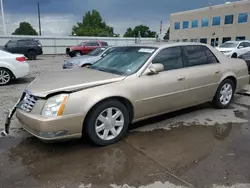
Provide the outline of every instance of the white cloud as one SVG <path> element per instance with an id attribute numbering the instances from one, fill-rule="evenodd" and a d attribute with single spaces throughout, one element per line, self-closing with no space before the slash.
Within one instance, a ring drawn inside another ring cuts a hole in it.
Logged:
<path id="1" fill-rule="evenodd" d="M 42 35 L 53 35 L 57 36 L 59 35 L 63 36 L 67 36 L 71 33 L 72 27 L 77 21 L 81 21 L 76 19 L 75 15 L 67 14 L 57 14 L 51 15 L 47 14 L 49 15 L 42 15 L 41 17 Z M 147 21 L 145 24 L 145 21 L 137 20 L 127 20 L 129 19 L 123 20 L 116 20 L 118 19 L 113 20 L 109 20 L 104 18 L 108 25 L 114 27 L 114 33 L 118 33 L 122 36 L 126 31 L 128 27 L 134 27 L 137 25 L 145 25 L 149 26 L 152 31 L 157 31 L 155 32 L 159 33 L 160 27 L 160 20 L 153 20 Z M 30 23 L 36 30 L 38 32 L 39 25 L 38 22 L 38 16 L 35 14 L 6 14 L 5 17 L 6 26 L 7 30 L 7 33 L 10 34 L 19 26 L 19 23 L 25 21 Z M 167 30 L 169 26 L 169 22 L 164 22 L 163 20 L 163 25 L 162 32 L 163 36 Z M 0 35 L 4 34 L 3 29 L 2 19 L 0 15 Z"/>
<path id="2" fill-rule="evenodd" d="M 67 35 L 71 34 L 72 26 L 76 23 L 74 15 L 69 15 L 63 14 L 65 15 L 42 15 L 41 17 L 41 21 L 42 35 Z M 37 32 L 39 27 L 38 20 L 38 16 L 33 14 L 7 14 L 5 15 L 6 29 L 8 34 L 11 34 L 19 25 L 19 23 L 24 21 L 29 22 Z M 0 26 L 0 34 L 4 34 L 3 29 L 3 24 L 1 23 Z M 1 22 L 2 22 L 2 17 L 0 16 Z"/>

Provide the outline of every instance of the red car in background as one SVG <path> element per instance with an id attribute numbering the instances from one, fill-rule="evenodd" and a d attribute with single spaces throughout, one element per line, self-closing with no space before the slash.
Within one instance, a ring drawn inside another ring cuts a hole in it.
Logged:
<path id="1" fill-rule="evenodd" d="M 67 54 L 71 57 L 83 55 L 87 54 L 98 47 L 107 46 L 108 46 L 108 43 L 103 41 L 83 41 L 85 42 L 81 42 L 79 45 L 70 47 L 71 48 L 66 48 L 66 54 Z"/>

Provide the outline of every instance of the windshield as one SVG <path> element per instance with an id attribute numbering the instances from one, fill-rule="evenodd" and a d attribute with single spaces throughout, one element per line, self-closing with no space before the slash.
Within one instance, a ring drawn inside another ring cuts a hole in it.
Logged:
<path id="1" fill-rule="evenodd" d="M 76 46 L 83 46 L 83 43 L 81 43 Z"/>
<path id="2" fill-rule="evenodd" d="M 146 47 L 117 47 L 110 53 L 106 56 L 95 63 L 90 67 L 93 69 L 99 70 L 101 71 L 108 72 L 121 75 L 125 75 L 127 76 L 133 74 L 139 70 L 149 58 L 156 50 L 158 48 Z"/>
<path id="3" fill-rule="evenodd" d="M 102 47 L 98 47 L 100 48 L 97 48 L 89 53 L 88 54 L 88 55 L 93 56 L 97 56 L 101 54 L 102 52 L 106 50 L 106 48 Z"/>
<path id="4" fill-rule="evenodd" d="M 225 43 L 220 45 L 219 47 L 222 48 L 232 48 L 237 47 L 238 43 L 228 42 Z"/>

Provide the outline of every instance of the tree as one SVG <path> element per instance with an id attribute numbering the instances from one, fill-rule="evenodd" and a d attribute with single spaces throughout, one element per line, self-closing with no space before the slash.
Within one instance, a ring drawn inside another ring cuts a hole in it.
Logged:
<path id="1" fill-rule="evenodd" d="M 30 23 L 26 22 L 20 22 L 19 27 L 11 34 L 14 35 L 38 35 L 37 31 L 32 27 Z"/>
<path id="2" fill-rule="evenodd" d="M 79 22 L 75 25 L 73 26 L 72 31 L 72 35 L 77 36 L 92 36 L 111 37 L 116 36 L 118 35 L 114 33 L 114 31 L 113 27 L 108 26 L 102 18 L 100 14 L 97 10 L 92 10 L 92 12 L 89 11 L 85 13 L 85 16 L 83 16 L 83 19 L 81 23 Z"/>
<path id="3" fill-rule="evenodd" d="M 132 28 L 128 28 L 125 34 L 124 33 L 124 37 L 138 37 L 139 33 L 141 35 L 139 36 L 146 38 L 146 37 L 151 38 L 157 37 L 156 36 L 156 32 L 150 30 L 148 26 L 142 25 L 138 25 L 140 26 L 136 26 L 133 30 Z"/>
<path id="4" fill-rule="evenodd" d="M 162 38 L 165 40 L 169 40 L 170 38 L 170 26 L 167 31 L 168 32 L 164 34 L 166 35 Z"/>

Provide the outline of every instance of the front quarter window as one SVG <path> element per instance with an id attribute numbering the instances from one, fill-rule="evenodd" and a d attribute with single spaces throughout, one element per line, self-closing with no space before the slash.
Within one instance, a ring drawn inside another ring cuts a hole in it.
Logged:
<path id="1" fill-rule="evenodd" d="M 113 51 L 92 65 L 91 68 L 94 69 L 98 70 L 115 74 L 124 75 L 128 76 L 129 75 L 136 73 L 146 62 L 154 53 L 157 49 L 158 48 L 148 47 L 139 47 L 135 46 L 137 47 L 118 47 Z"/>

